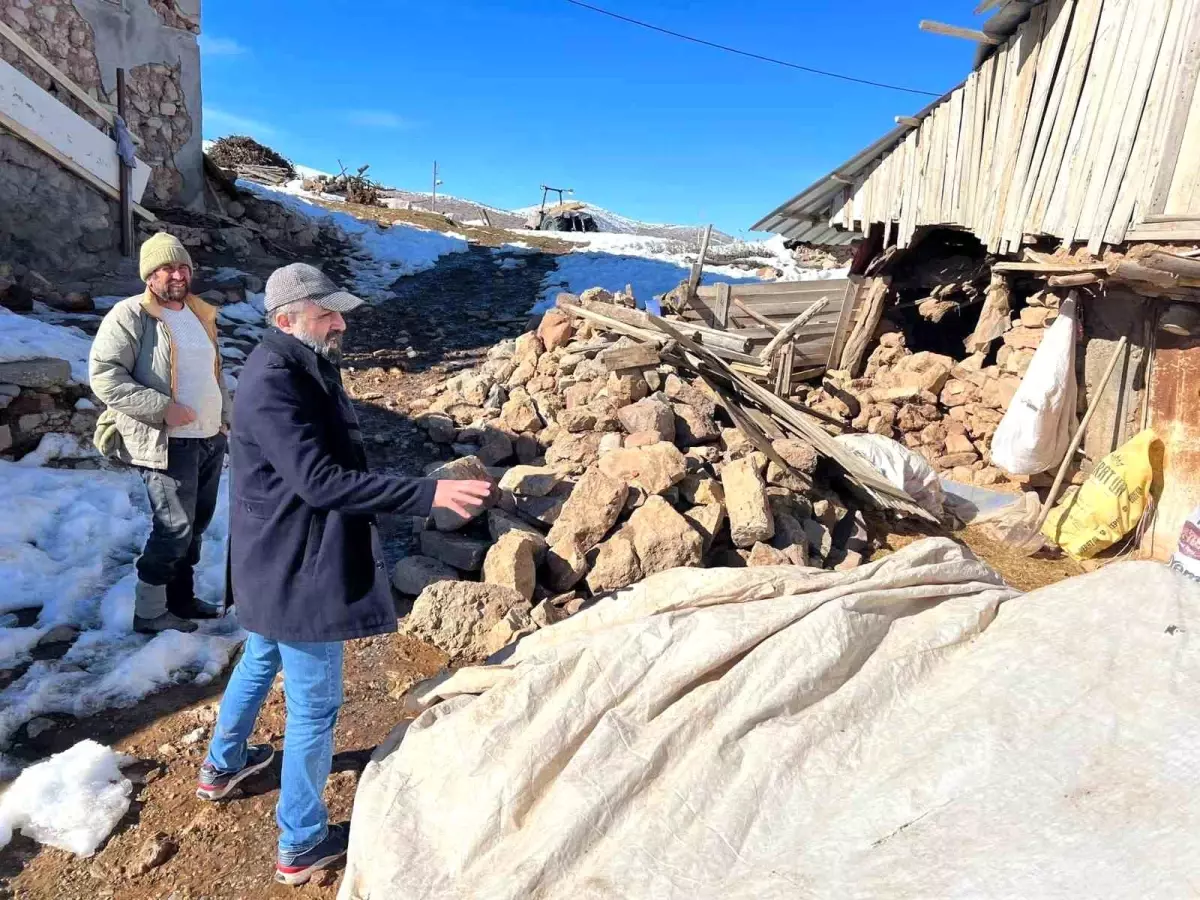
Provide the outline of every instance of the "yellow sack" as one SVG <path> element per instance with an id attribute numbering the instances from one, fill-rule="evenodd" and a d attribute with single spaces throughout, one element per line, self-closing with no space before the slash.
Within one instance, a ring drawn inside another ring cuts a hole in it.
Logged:
<path id="1" fill-rule="evenodd" d="M 1100 461 L 1084 483 L 1075 494 L 1066 498 L 1052 510 L 1042 530 L 1043 534 L 1075 559 L 1091 558 L 1133 531 L 1142 517 L 1155 480 L 1156 462 L 1161 469 L 1162 446 L 1154 432 L 1147 428 Z"/>

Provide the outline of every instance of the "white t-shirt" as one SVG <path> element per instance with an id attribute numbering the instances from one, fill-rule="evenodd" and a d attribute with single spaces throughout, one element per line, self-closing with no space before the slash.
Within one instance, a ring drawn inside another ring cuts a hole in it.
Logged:
<path id="1" fill-rule="evenodd" d="M 175 402 L 190 407 L 196 414 L 196 419 L 188 425 L 173 427 L 168 430 L 168 436 L 178 438 L 208 438 L 218 434 L 221 424 L 222 396 L 215 372 L 216 348 L 201 322 L 189 308 L 185 306 L 177 312 L 161 307 L 163 319 L 172 336 L 175 350 L 176 386 Z"/>

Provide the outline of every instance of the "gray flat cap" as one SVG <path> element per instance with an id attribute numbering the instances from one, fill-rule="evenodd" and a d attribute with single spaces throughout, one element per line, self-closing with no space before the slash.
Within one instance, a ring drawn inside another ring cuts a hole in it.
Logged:
<path id="1" fill-rule="evenodd" d="M 294 302 L 308 300 L 323 308 L 338 312 L 348 312 L 364 304 L 363 300 L 339 288 L 325 274 L 315 267 L 304 263 L 293 263 L 278 269 L 272 273 L 266 284 L 264 306 L 268 312 Z"/>

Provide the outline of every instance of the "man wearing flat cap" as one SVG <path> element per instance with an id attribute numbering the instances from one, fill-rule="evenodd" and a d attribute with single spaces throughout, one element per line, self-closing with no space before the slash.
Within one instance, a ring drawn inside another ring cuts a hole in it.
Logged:
<path id="1" fill-rule="evenodd" d="M 334 726 L 342 698 L 342 641 L 396 631 L 396 612 L 376 526 L 376 513 L 428 516 L 435 506 L 467 516 L 490 496 L 490 483 L 398 477 L 369 473 L 356 414 L 342 386 L 338 364 L 346 325 L 343 316 L 363 302 L 338 288 L 317 268 L 298 262 L 275 271 L 267 281 L 265 301 L 269 330 L 242 368 L 233 416 L 237 425 L 231 440 L 230 563 L 232 590 L 240 623 L 250 634 L 225 692 L 211 745 L 199 777 L 198 797 L 221 800 L 243 779 L 271 764 L 275 750 L 268 744 L 247 743 L 277 672 L 282 668 L 287 717 L 277 822 L 280 832 L 276 880 L 299 885 L 346 853 L 348 834 L 344 825 L 329 826 L 322 794 L 332 763 Z"/>
<path id="2" fill-rule="evenodd" d="M 215 511 L 230 421 L 230 401 L 222 372 L 216 325 L 217 309 L 191 294 L 192 259 L 178 239 L 166 232 L 149 238 L 140 249 L 140 274 L 147 290 L 118 303 L 104 318 L 92 345 L 89 362 L 91 388 L 107 407 L 98 420 L 95 442 L 101 453 L 136 467 L 145 482 L 152 516 L 152 530 L 136 564 L 137 578 L 133 627 L 138 632 L 152 634 L 167 630 L 196 631 L 194 619 L 219 617 L 221 610 L 199 602 L 193 594 L 193 572 L 200 558 L 203 534 Z"/>

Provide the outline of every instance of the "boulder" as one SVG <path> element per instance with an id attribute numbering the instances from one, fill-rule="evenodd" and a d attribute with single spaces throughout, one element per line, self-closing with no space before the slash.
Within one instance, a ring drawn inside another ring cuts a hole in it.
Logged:
<path id="1" fill-rule="evenodd" d="M 723 503 L 710 503 L 705 505 L 692 507 L 683 513 L 684 519 L 701 535 L 704 550 L 707 551 L 712 545 L 726 518 L 726 511 Z"/>
<path id="2" fill-rule="evenodd" d="M 735 547 L 750 548 L 757 542 L 770 540 L 774 533 L 773 517 L 766 493 L 766 486 L 753 461 L 747 458 L 732 462 L 725 466 L 721 473 L 721 480 L 726 499 L 726 510 L 729 518 L 731 535 Z"/>
<path id="3" fill-rule="evenodd" d="M 393 569 L 391 580 L 393 586 L 399 593 L 414 596 L 418 595 L 429 585 L 442 581 L 459 581 L 459 575 L 456 570 L 436 559 L 418 555 L 402 558 Z"/>
<path id="4" fill-rule="evenodd" d="M 444 533 L 440 531 L 426 530 L 421 533 L 420 542 L 422 554 L 447 564 L 461 571 L 472 572 L 479 571 L 483 564 L 489 546 L 486 542 L 465 537 L 460 535 Z"/>
<path id="5" fill-rule="evenodd" d="M 787 556 L 792 565 L 808 566 L 808 535 L 804 527 L 798 519 L 789 512 L 778 509 L 773 512 L 775 528 L 775 534 L 770 542 L 772 546 Z"/>
<path id="6" fill-rule="evenodd" d="M 71 380 L 70 364 L 65 360 L 53 358 L 38 358 L 38 359 L 4 362 L 0 362 L 0 383 L 16 385 L 21 387 L 42 390 L 66 386 Z"/>
<path id="7" fill-rule="evenodd" d="M 487 635 L 512 609 L 529 608 L 529 603 L 517 591 L 498 585 L 460 581 L 441 581 L 427 587 L 416 599 L 412 612 L 403 622 L 403 632 L 435 645 L 452 657 L 473 660 L 481 659 L 494 652 L 486 642 Z"/>
<path id="8" fill-rule="evenodd" d="M 628 524 L 644 577 L 672 568 L 683 566 L 699 566 L 703 556 L 703 538 L 663 497 L 649 496 L 644 505 L 633 513 Z"/>
<path id="9" fill-rule="evenodd" d="M 714 418 L 689 404 L 674 403 L 676 440 L 679 445 L 685 448 L 711 443 L 719 439 L 721 431 Z"/>
<path id="10" fill-rule="evenodd" d="M 622 446 L 631 449 L 648 447 L 661 442 L 662 438 L 660 433 L 656 431 L 646 431 L 630 434 L 624 438 Z"/>
<path id="11" fill-rule="evenodd" d="M 790 439 L 779 439 L 772 442 L 772 447 L 778 455 L 794 469 L 804 475 L 811 476 L 815 472 L 820 457 L 816 450 L 807 442 L 800 439 L 792 438 Z"/>
<path id="12" fill-rule="evenodd" d="M 642 489 L 652 494 L 662 493 L 681 481 L 686 476 L 686 463 L 682 454 L 673 444 L 662 442 L 647 447 L 616 450 L 600 458 L 600 468 L 608 476 L 625 484 Z"/>
<path id="13" fill-rule="evenodd" d="M 546 351 L 552 351 L 567 344 L 574 335 L 574 327 L 568 314 L 558 309 L 550 309 L 545 312 L 536 333 Z"/>
<path id="14" fill-rule="evenodd" d="M 542 456 L 542 452 L 536 438 L 533 434 L 525 433 L 517 436 L 514 445 L 515 454 L 520 464 L 527 465 L 532 464 Z"/>
<path id="15" fill-rule="evenodd" d="M 524 465 L 518 465 L 509 469 L 500 480 L 500 487 L 519 495 L 530 497 L 543 497 L 548 495 L 558 486 L 562 479 L 561 474 L 553 468 Z"/>
<path id="16" fill-rule="evenodd" d="M 759 542 L 751 548 L 747 562 L 748 567 L 776 566 L 793 564 L 785 553 L 769 545 Z"/>
<path id="17" fill-rule="evenodd" d="M 516 530 L 509 530 L 488 550 L 483 566 L 483 581 L 489 584 L 501 585 L 515 590 L 527 600 L 532 600 L 536 583 L 536 560 L 539 544 L 533 537 Z"/>
<path id="18" fill-rule="evenodd" d="M 510 459 L 514 453 L 514 445 L 511 437 L 503 431 L 495 428 L 488 427 L 483 429 L 483 433 L 477 454 L 481 462 L 487 466 L 494 466 Z"/>
<path id="19" fill-rule="evenodd" d="M 500 421 L 501 426 L 514 433 L 530 432 L 535 433 L 543 429 L 544 424 L 539 416 L 535 406 L 531 399 L 527 397 L 512 397 L 502 406 Z"/>
<path id="20" fill-rule="evenodd" d="M 658 441 L 674 442 L 676 433 L 675 415 L 670 406 L 657 400 L 646 398 L 627 406 L 620 408 L 617 414 L 620 424 L 627 434 L 632 435 L 647 432 L 656 433 Z"/>
<path id="21" fill-rule="evenodd" d="M 578 483 L 563 508 L 547 538 L 552 549 L 569 542 L 578 544 L 581 552 L 586 553 L 602 540 L 618 519 L 625 505 L 628 489 L 626 482 L 607 475 L 599 464 L 588 469 Z"/>
<path id="22" fill-rule="evenodd" d="M 607 540 L 598 545 L 587 557 L 591 568 L 586 578 L 587 585 L 593 594 L 623 588 L 640 580 L 643 576 L 631 531 L 627 528 L 620 530 Z"/>
<path id="23" fill-rule="evenodd" d="M 951 434 L 946 437 L 944 444 L 946 453 L 951 454 L 969 453 L 974 454 L 975 448 L 970 439 L 964 434 Z"/>
<path id="24" fill-rule="evenodd" d="M 951 357 L 926 351 L 922 351 L 901 359 L 891 370 L 889 380 L 894 387 L 914 387 L 920 390 L 936 393 L 940 391 L 948 379 L 955 362 Z"/>
<path id="25" fill-rule="evenodd" d="M 492 482 L 485 463 L 476 456 L 468 456 L 445 464 L 429 472 L 427 477 L 437 480 L 475 480 Z M 433 525 L 440 531 L 453 531 L 459 529 L 486 511 L 487 505 L 483 504 L 476 508 L 470 517 L 464 518 L 452 510 L 435 508 L 432 512 Z"/>

